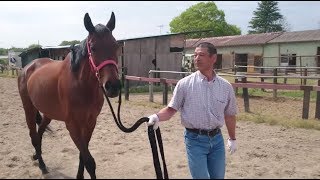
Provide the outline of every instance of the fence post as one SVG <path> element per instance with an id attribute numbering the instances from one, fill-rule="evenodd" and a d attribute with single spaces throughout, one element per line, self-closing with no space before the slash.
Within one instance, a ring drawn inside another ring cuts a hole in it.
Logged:
<path id="1" fill-rule="evenodd" d="M 126 78 L 125 78 L 127 74 L 127 67 L 122 67 L 121 79 L 122 83 L 123 84 L 121 84 L 123 88 L 125 86 L 125 82 Z"/>
<path id="2" fill-rule="evenodd" d="M 167 105 L 168 99 L 168 85 L 165 78 L 161 78 L 160 81 L 160 83 L 164 84 L 163 85 L 163 105 Z"/>
<path id="3" fill-rule="evenodd" d="M 312 86 L 301 86 L 301 90 L 303 90 L 304 91 L 303 106 L 302 118 L 304 119 L 308 119 L 309 111 L 310 97 L 310 93 L 312 89 Z"/>
<path id="4" fill-rule="evenodd" d="M 125 100 L 129 100 L 129 80 L 127 79 L 125 79 L 124 87 L 125 93 Z"/>
<path id="5" fill-rule="evenodd" d="M 320 119 L 320 91 L 317 91 L 316 104 L 315 118 Z M 320 80 L 318 80 L 318 86 L 320 86 Z"/>
<path id="6" fill-rule="evenodd" d="M 234 65 L 234 75 L 237 75 L 237 67 L 238 66 Z M 238 87 L 235 87 L 235 94 L 238 95 Z M 239 82 L 238 81 L 238 77 L 235 77 L 235 83 Z"/>
<path id="7" fill-rule="evenodd" d="M 306 85 L 307 81 L 306 77 L 303 81 L 303 85 Z M 307 69 L 304 69 L 304 76 L 307 76 Z"/>
<path id="8" fill-rule="evenodd" d="M 261 67 L 260 74 L 263 75 L 264 75 L 264 67 Z M 262 89 L 260 90 L 264 92 L 266 90 L 264 88 L 260 88 Z M 261 78 L 261 82 L 263 83 L 264 82 L 264 78 Z"/>
<path id="9" fill-rule="evenodd" d="M 277 89 L 273 89 L 273 98 L 277 98 Z M 274 68 L 273 72 L 273 76 L 277 76 L 277 68 Z M 277 77 L 274 77 L 273 79 L 273 83 L 276 84 L 277 84 Z"/>
<path id="10" fill-rule="evenodd" d="M 285 75 L 286 77 L 288 74 L 288 69 L 285 69 Z M 284 84 L 287 84 L 287 78 L 285 77 L 284 80 Z"/>
<path id="11" fill-rule="evenodd" d="M 160 72 L 156 72 L 155 75 L 156 73 L 156 78 L 160 78 Z M 155 84 L 158 86 L 160 86 L 160 82 Z M 160 68 L 157 68 L 157 71 L 160 71 Z"/>
<path id="12" fill-rule="evenodd" d="M 250 112 L 249 107 L 249 101 L 248 88 L 243 88 L 243 94 L 244 102 L 245 112 Z M 246 83 L 247 82 L 247 78 L 245 77 L 242 78 L 242 83 Z"/>
<path id="13" fill-rule="evenodd" d="M 149 102 L 153 102 L 153 86 L 154 88 L 153 82 L 149 82 Z M 153 73 L 149 72 L 149 78 L 152 78 L 152 74 Z"/>

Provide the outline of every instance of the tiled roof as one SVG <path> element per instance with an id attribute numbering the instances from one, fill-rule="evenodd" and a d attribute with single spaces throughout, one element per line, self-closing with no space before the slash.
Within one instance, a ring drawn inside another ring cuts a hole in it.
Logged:
<path id="1" fill-rule="evenodd" d="M 214 37 L 198 39 L 190 39 L 186 40 L 186 48 L 188 48 L 195 47 L 198 43 L 207 41 L 213 44 L 217 47 L 229 46 L 248 45 L 257 45 L 264 44 L 280 35 L 283 32 L 275 32 L 271 33 L 252 34 L 244 35 L 230 36 Z"/>
<path id="2" fill-rule="evenodd" d="M 214 37 L 198 39 L 187 39 L 186 42 L 186 48 L 194 48 L 198 43 L 207 41 L 213 44 L 217 47 L 229 46 L 250 45 L 259 45 L 269 43 L 293 42 L 319 41 L 320 41 L 320 29 L 316 30 L 297 31 L 291 32 L 274 32 L 270 33 L 252 34 L 244 35 L 230 36 Z"/>
<path id="3" fill-rule="evenodd" d="M 273 43 L 290 42 L 295 42 L 312 41 L 320 41 L 320 29 L 316 30 L 308 30 L 304 31 L 286 32 L 284 33 L 272 40 L 267 43 Z"/>

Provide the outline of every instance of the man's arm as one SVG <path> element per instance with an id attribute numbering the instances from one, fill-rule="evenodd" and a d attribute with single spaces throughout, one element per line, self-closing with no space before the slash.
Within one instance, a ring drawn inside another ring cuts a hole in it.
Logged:
<path id="1" fill-rule="evenodd" d="M 165 121 L 170 119 L 170 118 L 178 111 L 173 108 L 166 106 L 168 107 L 166 107 L 162 109 L 157 113 L 156 114 L 158 115 L 159 119 L 159 121 Z"/>
<path id="2" fill-rule="evenodd" d="M 235 115 L 229 116 L 231 115 L 225 115 L 225 123 L 228 131 L 229 137 L 230 139 L 235 140 L 236 138 L 235 132 L 236 126 L 236 117 Z"/>

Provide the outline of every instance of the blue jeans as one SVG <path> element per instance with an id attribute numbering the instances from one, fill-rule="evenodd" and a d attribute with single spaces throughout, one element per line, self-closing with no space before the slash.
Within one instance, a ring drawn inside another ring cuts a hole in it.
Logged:
<path id="1" fill-rule="evenodd" d="M 187 153 L 189 168 L 191 175 L 193 179 L 224 179 L 225 173 L 225 153 L 224 140 L 221 132 L 217 134 L 213 137 L 210 137 L 206 135 L 199 135 L 193 132 L 185 130 L 184 134 L 185 136 L 186 151 Z"/>

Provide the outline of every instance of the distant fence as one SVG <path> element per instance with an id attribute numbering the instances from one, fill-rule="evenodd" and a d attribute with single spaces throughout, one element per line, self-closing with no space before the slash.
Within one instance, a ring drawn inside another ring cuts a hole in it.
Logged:
<path id="1" fill-rule="evenodd" d="M 303 77 L 293 76 L 255 76 L 223 74 L 218 74 L 221 76 L 231 76 L 235 78 L 235 82 L 230 84 L 235 88 L 243 88 L 243 96 L 244 102 L 245 112 L 250 112 L 249 105 L 249 99 L 248 88 L 254 88 L 271 89 L 278 90 L 276 89 L 293 90 L 302 90 L 304 93 L 303 102 L 302 119 L 308 119 L 309 113 L 310 95 L 311 91 L 317 91 L 316 107 L 315 118 L 320 119 L 320 77 L 309 77 L 301 76 Z M 163 87 L 163 92 L 162 90 L 163 96 L 163 105 L 167 105 L 168 101 L 168 86 L 176 84 L 180 80 L 174 79 L 158 78 L 144 77 L 130 76 L 124 75 L 125 82 L 124 83 L 125 95 L 125 99 L 129 101 L 129 80 L 134 81 L 138 81 L 149 82 L 149 101 L 153 103 L 153 83 L 161 83 Z M 291 84 L 277 84 L 277 78 L 293 78 L 298 79 L 296 78 L 309 79 L 318 79 L 318 85 L 316 86 L 297 85 Z M 248 77 L 263 78 L 275 78 L 274 83 L 258 82 L 247 82 Z M 186 72 L 162 71 L 168 73 L 179 73 L 186 74 Z M 241 81 L 238 80 L 241 79 Z"/>
<path id="2" fill-rule="evenodd" d="M 18 67 L 16 67 L 5 65 L 0 64 L 0 73 L 3 74 L 10 75 L 11 73 L 11 76 L 18 75 L 18 72 L 22 69 Z"/>

